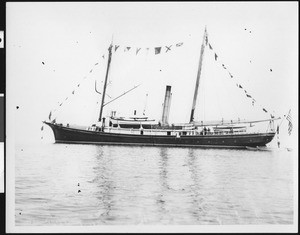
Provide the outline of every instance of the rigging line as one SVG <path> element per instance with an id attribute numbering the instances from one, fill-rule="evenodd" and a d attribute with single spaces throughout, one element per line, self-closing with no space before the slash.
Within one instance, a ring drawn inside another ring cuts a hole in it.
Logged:
<path id="1" fill-rule="evenodd" d="M 226 70 L 227 70 L 228 74 L 228 76 L 229 74 L 231 78 L 237 82 L 239 81 L 233 76 L 232 76 L 231 72 L 226 68 L 228 67 L 225 67 L 224 63 L 221 63 L 220 60 L 221 59 L 216 59 L 218 60 L 214 59 L 218 62 L 217 63 L 222 64 L 222 68 Z M 210 53 L 216 54 L 216 53 L 213 49 L 209 49 L 213 52 Z M 216 57 L 219 58 L 219 57 L 220 56 Z M 210 44 L 211 46 L 211 43 Z"/>
<path id="2" fill-rule="evenodd" d="M 223 105 L 221 105 L 220 98 L 222 99 L 222 97 L 226 97 L 231 94 L 228 94 L 228 90 L 226 93 L 226 90 L 223 89 L 222 81 L 221 80 L 225 78 L 221 78 L 220 80 L 219 76 L 215 76 L 218 78 L 214 80 L 215 86 L 217 86 L 218 92 L 216 92 L 215 96 L 216 96 L 218 108 L 219 116 L 220 114 L 223 119 L 224 112 Z M 237 113 L 236 110 L 235 106 L 230 102 L 228 102 L 230 107 L 233 107 L 235 113 Z M 229 84 L 228 81 L 225 81 L 225 83 Z M 227 109 L 226 106 L 225 109 Z"/>
<path id="3" fill-rule="evenodd" d="M 195 122 L 194 126 L 207 126 L 224 125 L 241 124 L 255 123 L 264 122 L 268 122 L 272 120 L 278 120 L 282 118 L 274 118 L 272 119 L 257 120 L 251 121 L 244 121 L 238 120 L 240 121 L 233 120 L 217 121 L 211 121 L 206 123 L 202 122 Z"/>
<path id="4" fill-rule="evenodd" d="M 86 75 L 77 82 L 75 83 L 77 84 L 74 90 L 73 89 L 72 94 L 74 94 L 73 92 L 75 92 L 75 91 L 82 83 L 88 76 L 89 75 Z M 52 113 L 57 113 L 57 111 L 60 111 L 62 107 L 62 105 L 67 101 L 65 100 L 62 102 L 58 102 L 63 104 L 61 105 L 59 105 L 56 109 L 55 107 L 54 111 L 51 110 Z M 100 62 L 96 62 L 93 66 L 91 70 L 89 71 L 93 71 L 94 67 L 98 65 L 99 63 Z"/>
<path id="5" fill-rule="evenodd" d="M 135 89 L 141 85 L 140 83 L 139 85 L 137 85 L 130 89 L 131 90 L 126 91 L 122 94 L 118 96 L 112 100 L 104 104 L 103 103 L 103 107 L 112 102 L 126 94 L 131 91 Z"/>
<path id="6" fill-rule="evenodd" d="M 144 116 L 146 111 L 147 106 L 147 102 L 148 94 L 147 92 L 146 96 L 144 108 L 143 113 Z"/>
<path id="7" fill-rule="evenodd" d="M 234 110 L 235 113 L 238 114 L 237 111 L 235 107 L 235 105 L 231 105 L 231 106 Z M 213 49 L 210 49 L 211 53 L 214 53 Z M 218 105 L 220 106 L 219 99 L 216 101 L 218 101 Z M 227 69 L 226 69 L 228 73 L 232 74 L 227 70 Z M 221 112 L 221 117 L 223 114 L 223 112 Z M 218 94 L 217 93 L 217 98 L 219 98 Z M 211 46 L 210 42 L 209 45 Z M 217 60 L 219 61 L 221 60 Z M 218 62 L 220 63 L 222 62 Z M 219 84 L 218 82 L 217 84 Z M 223 68 L 224 70 L 224 67 Z M 219 112 L 220 114 L 220 111 Z"/>
<path id="8" fill-rule="evenodd" d="M 239 84 L 240 84 L 238 79 L 234 78 L 236 77 L 231 77 L 233 80 Z M 262 108 L 264 108 L 261 104 L 257 104 Z M 220 62 L 220 59 L 218 59 L 219 64 L 223 64 Z M 230 72 L 227 68 L 225 69 L 229 72 Z M 212 50 L 214 54 L 216 52 Z M 273 111 L 273 112 L 275 116 L 275 111 Z M 255 98 L 255 102 L 258 102 L 256 100 Z M 269 110 L 268 113 L 270 114 Z M 243 89 L 245 92 L 244 88 Z M 252 100 L 254 99 L 253 97 Z M 223 67 L 224 69 L 224 66 Z"/>
<path id="9" fill-rule="evenodd" d="M 205 89 L 203 89 L 203 92 L 202 90 L 203 94 L 203 121 L 207 120 L 205 119 L 205 115 L 206 105 L 205 106 L 206 102 L 205 97 L 206 96 L 205 91 Z M 207 87 L 207 83 L 206 82 L 202 82 L 204 83 L 203 86 L 204 84 L 203 88 L 205 87 L 205 84 Z"/>
<path id="10" fill-rule="evenodd" d="M 226 76 L 230 75 L 230 79 L 234 78 L 233 79 L 235 78 L 231 77 L 231 74 L 227 68 L 226 66 L 226 70 L 224 66 L 222 66 L 222 70 L 224 73 L 225 77 Z M 233 102 L 229 102 L 230 104 L 231 109 L 233 109 L 234 113 L 239 116 L 239 115 L 236 108 L 234 103 Z M 230 93 L 226 92 L 226 95 L 230 97 L 230 98 L 232 97 L 232 93 Z M 225 83 L 229 85 L 230 81 L 229 83 L 227 78 L 225 82 Z M 223 65 L 225 64 L 220 62 L 218 62 Z M 226 72 L 229 74 L 225 74 Z M 221 91 L 223 91 L 222 88 Z M 226 71 L 223 70 L 225 69 Z"/>
<path id="11" fill-rule="evenodd" d="M 93 109 L 93 115 L 91 115 L 90 119 L 90 123 L 94 123 L 97 118 L 99 110 L 98 109 L 98 103 L 100 102 L 100 98 L 99 97 L 101 96 L 95 96 L 95 100 L 93 101 L 95 104 L 94 103 L 95 107 Z"/>
<path id="12" fill-rule="evenodd" d="M 96 86 L 97 80 L 95 78 L 95 92 L 101 95 L 102 93 L 97 90 L 97 84 Z M 106 94 L 106 96 L 109 96 L 107 97 L 112 98 L 110 95 Z"/>
<path id="13" fill-rule="evenodd" d="M 102 93 L 97 90 L 97 84 L 96 86 L 97 80 L 95 78 L 95 92 L 101 95 Z"/>
<path id="14" fill-rule="evenodd" d="M 217 101 L 219 114 L 222 118 L 223 116 L 223 112 L 224 114 L 223 109 L 221 104 L 220 106 L 220 98 L 219 91 L 216 96 L 217 96 Z M 222 91 L 222 89 L 220 89 L 219 83 L 216 83 L 219 89 Z"/>
<path id="15" fill-rule="evenodd" d="M 59 112 L 60 110 L 61 112 L 61 109 L 62 105 L 59 105 L 59 106 L 51 110 L 50 110 L 52 114 L 56 113 L 56 115 L 54 119 L 56 119 Z M 84 79 L 88 78 L 89 72 L 88 75 L 82 76 L 84 77 L 80 79 L 77 83 L 76 87 L 79 87 L 83 80 L 86 80 Z M 90 72 L 93 71 L 93 70 L 95 67 L 96 66 L 100 63 L 98 62 L 96 62 L 93 66 L 91 70 L 90 71 Z M 64 102 L 58 102 L 59 104 L 62 103 L 63 103 L 67 100 L 62 101 Z M 74 94 L 73 91 L 74 92 L 76 88 L 73 90 L 72 94 Z M 52 119 L 53 121 L 53 118 Z"/>

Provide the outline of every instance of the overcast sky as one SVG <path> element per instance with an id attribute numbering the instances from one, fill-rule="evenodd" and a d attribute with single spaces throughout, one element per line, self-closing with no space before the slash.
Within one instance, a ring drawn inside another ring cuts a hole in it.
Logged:
<path id="1" fill-rule="evenodd" d="M 47 120 L 50 111 L 59 108 L 52 116 L 57 116 L 57 121 L 89 125 L 97 120 L 101 97 L 94 92 L 94 81 L 98 80 L 98 89 L 102 90 L 101 83 L 104 79 L 107 59 L 107 49 L 113 38 L 114 45 L 120 45 L 119 49 L 113 53 L 106 102 L 138 84 L 141 86 L 105 108 L 104 115 L 108 115 L 112 109 L 122 116 L 132 115 L 135 109 L 140 115 L 146 106 L 146 115 L 156 119 L 161 117 L 163 99 L 166 85 L 172 85 L 172 96 L 170 116 L 170 122 L 188 122 L 190 114 L 202 40 L 205 26 L 208 32 L 208 40 L 214 50 L 205 49 L 203 66 L 195 119 L 200 120 L 232 119 L 243 118 L 251 119 L 269 118 L 269 114 L 262 111 L 262 106 L 277 116 L 285 115 L 291 107 L 296 121 L 298 90 L 298 2 L 232 2 L 148 3 L 120 3 L 114 2 L 102 3 L 62 3 L 56 2 L 34 3 L 8 2 L 7 7 L 6 18 L 7 86 L 7 113 L 10 125 L 14 126 L 16 140 L 21 143 L 28 140 L 40 140 L 42 121 Z M 237 88 L 236 83 L 240 83 L 257 102 L 254 106 L 242 89 Z M 161 54 L 154 55 L 154 47 L 162 47 Z M 182 46 L 176 48 L 176 43 L 184 42 Z M 132 47 L 128 52 L 124 52 L 124 47 Z M 171 50 L 166 53 L 166 46 L 171 46 Z M 51 133 L 49 128 L 45 128 L 45 133 Z M 219 56 L 215 62 L 214 52 Z M 136 48 L 141 48 L 137 55 Z M 229 78 L 229 71 L 234 78 Z"/>

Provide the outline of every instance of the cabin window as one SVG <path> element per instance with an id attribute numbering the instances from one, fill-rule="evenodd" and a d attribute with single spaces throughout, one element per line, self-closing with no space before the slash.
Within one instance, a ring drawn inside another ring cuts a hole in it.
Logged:
<path id="1" fill-rule="evenodd" d="M 185 132 L 182 132 L 182 135 L 187 135 L 187 132 L 183 131 Z"/>
<path id="2" fill-rule="evenodd" d="M 167 134 L 168 136 L 172 134 L 171 133 L 170 131 L 167 131 Z"/>
<path id="3" fill-rule="evenodd" d="M 134 124 L 119 124 L 120 128 L 128 128 L 139 129 L 142 127 L 140 125 Z"/>

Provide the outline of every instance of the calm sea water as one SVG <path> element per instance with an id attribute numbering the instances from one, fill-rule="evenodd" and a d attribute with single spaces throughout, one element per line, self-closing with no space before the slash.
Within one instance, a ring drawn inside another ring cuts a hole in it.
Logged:
<path id="1" fill-rule="evenodd" d="M 80 145 L 54 144 L 44 144 L 40 145 L 20 145 L 16 147 L 15 225 L 132 225 L 136 224 L 153 225 L 163 224 L 172 225 L 265 224 L 293 224 L 293 153 L 285 150 L 263 151 L 174 148 Z"/>

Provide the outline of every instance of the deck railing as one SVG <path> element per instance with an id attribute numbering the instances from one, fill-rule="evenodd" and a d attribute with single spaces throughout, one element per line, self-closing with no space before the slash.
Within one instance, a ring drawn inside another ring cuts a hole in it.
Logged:
<path id="1" fill-rule="evenodd" d="M 203 135 L 207 136 L 226 135 L 237 135 L 253 133 L 260 133 L 262 132 L 254 131 L 250 132 L 245 130 L 237 131 L 230 131 L 206 132 L 202 132 L 198 130 L 188 130 L 160 129 L 138 129 L 120 128 L 110 127 L 106 127 L 105 126 L 104 131 L 110 133 L 126 134 L 147 135 L 155 135 L 178 136 L 176 137 L 185 136 L 195 136 L 195 135 L 199 136 Z"/>

